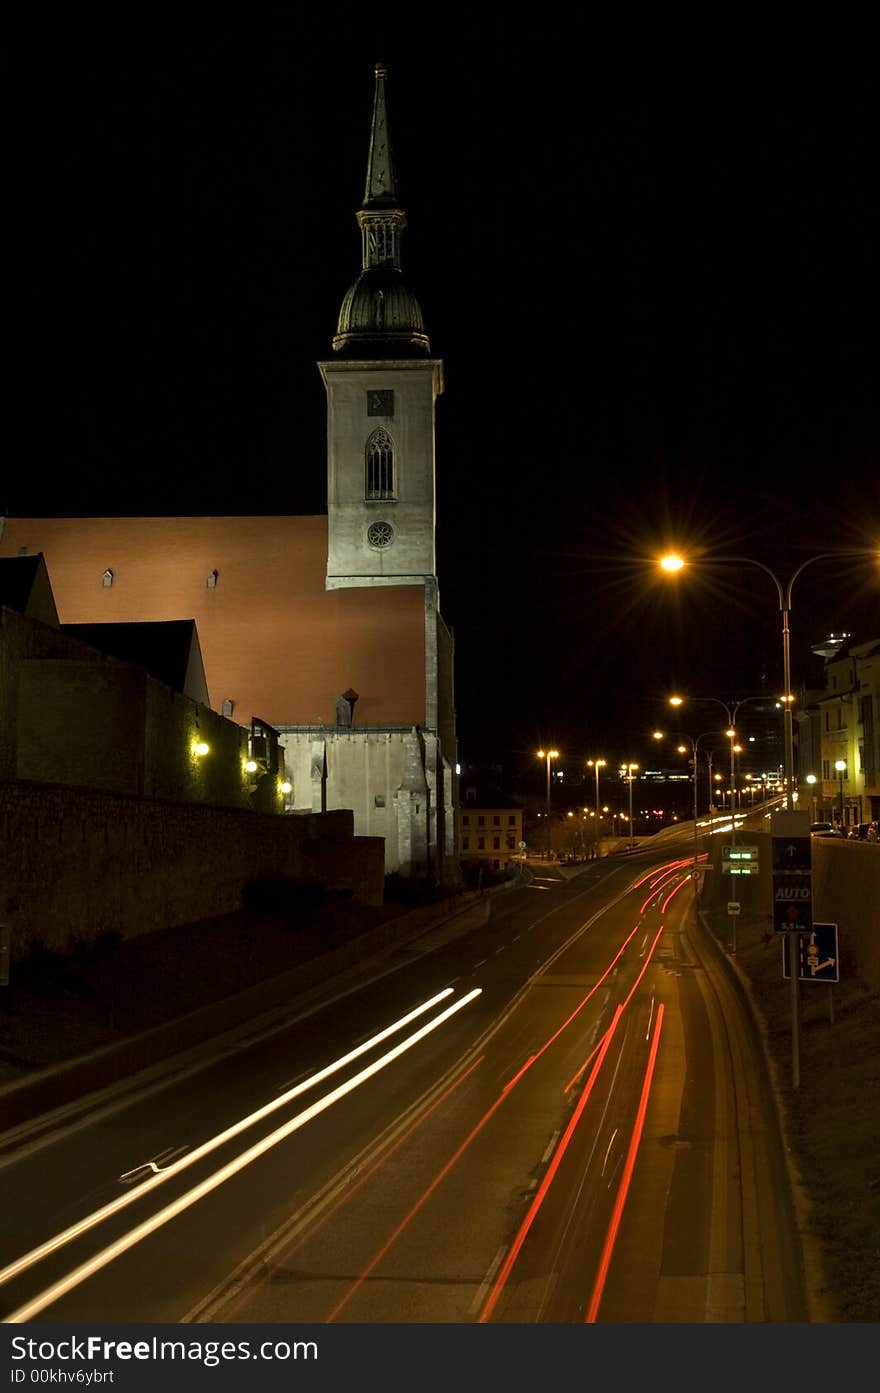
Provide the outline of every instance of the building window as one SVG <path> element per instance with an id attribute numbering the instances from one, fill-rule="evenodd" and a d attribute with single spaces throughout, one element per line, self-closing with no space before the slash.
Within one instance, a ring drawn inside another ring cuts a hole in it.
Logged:
<path id="1" fill-rule="evenodd" d="M 823 762 L 823 779 L 827 781 L 830 777 L 830 761 L 826 759 Z"/>
<path id="2" fill-rule="evenodd" d="M 385 548 L 393 542 L 394 536 L 394 531 L 390 523 L 386 521 L 378 521 L 372 523 L 367 530 L 367 539 L 370 546 L 377 549 Z"/>
<path id="3" fill-rule="evenodd" d="M 479 826 L 483 826 L 485 821 L 484 815 L 479 815 L 477 820 Z"/>
<path id="4" fill-rule="evenodd" d="M 485 838 L 481 836 L 478 839 L 478 849 L 482 851 L 485 847 Z"/>
<path id="5" fill-rule="evenodd" d="M 470 846 L 470 839 L 468 835 L 464 835 L 462 839 L 462 849 L 465 851 L 469 850 Z"/>
<path id="6" fill-rule="evenodd" d="M 107 568 L 102 575 L 102 583 L 103 587 L 108 588 L 113 585 L 114 577 L 113 569 Z"/>
<path id="7" fill-rule="evenodd" d="M 372 433 L 367 443 L 365 465 L 365 496 L 367 500 L 387 500 L 395 498 L 394 464 L 394 449 L 391 437 L 385 430 L 380 428 Z"/>
<path id="8" fill-rule="evenodd" d="M 516 819 L 515 815 L 508 815 L 508 826 L 516 826 Z"/>
<path id="9" fill-rule="evenodd" d="M 493 850 L 500 850 L 500 837 L 497 836 L 493 838 Z"/>
<path id="10" fill-rule="evenodd" d="M 830 712 L 826 709 L 824 714 L 825 726 L 824 728 L 827 733 L 830 729 Z"/>
<path id="11" fill-rule="evenodd" d="M 494 869 L 496 870 L 500 869 L 500 862 L 498 859 L 494 859 L 492 864 Z"/>
<path id="12" fill-rule="evenodd" d="M 222 715 L 228 718 L 232 716 L 235 704 L 233 699 L 225 699 L 222 704 Z"/>
<path id="13" fill-rule="evenodd" d="M 843 709 L 840 705 L 837 712 L 837 728 L 842 730 L 843 726 Z"/>
<path id="14" fill-rule="evenodd" d="M 493 824 L 499 827 L 501 819 L 499 815 L 493 815 Z"/>
<path id="15" fill-rule="evenodd" d="M 469 826 L 470 822 L 470 818 L 469 814 L 464 814 L 462 817 L 462 824 L 465 826 Z"/>
<path id="16" fill-rule="evenodd" d="M 215 567 L 208 575 L 206 579 L 206 588 L 212 589 L 216 587 L 219 573 Z"/>

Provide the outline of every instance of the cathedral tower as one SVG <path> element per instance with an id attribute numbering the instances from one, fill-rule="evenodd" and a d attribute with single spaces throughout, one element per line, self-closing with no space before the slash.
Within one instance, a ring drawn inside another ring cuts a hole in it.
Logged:
<path id="1" fill-rule="evenodd" d="M 327 589 L 435 582 L 435 476 L 434 403 L 443 388 L 442 362 L 430 357 L 430 345 L 417 299 L 402 278 L 400 245 L 407 215 L 399 205 L 388 128 L 384 65 L 377 64 L 365 193 L 357 218 L 362 240 L 362 270 L 343 300 L 333 344 L 334 359 L 318 363 L 328 396 L 328 532 Z"/>

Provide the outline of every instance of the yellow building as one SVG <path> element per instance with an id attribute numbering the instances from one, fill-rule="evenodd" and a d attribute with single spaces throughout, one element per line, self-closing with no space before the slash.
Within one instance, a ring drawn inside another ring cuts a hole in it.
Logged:
<path id="1" fill-rule="evenodd" d="M 475 801 L 466 801 L 460 811 L 460 854 L 462 861 L 481 862 L 495 870 L 502 870 L 512 858 L 519 857 L 522 838 L 522 809 L 512 803 L 500 799 L 486 806 L 478 806 Z"/>
<path id="2" fill-rule="evenodd" d="M 880 812 L 880 639 L 851 647 L 826 665 L 826 691 L 819 701 L 822 774 L 821 818 L 842 823 L 844 830 L 877 817 Z"/>

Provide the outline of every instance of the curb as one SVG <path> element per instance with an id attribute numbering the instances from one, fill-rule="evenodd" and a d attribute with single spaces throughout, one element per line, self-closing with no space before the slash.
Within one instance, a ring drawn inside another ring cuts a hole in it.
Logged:
<path id="1" fill-rule="evenodd" d="M 730 954 L 725 951 L 709 923 L 705 912 L 697 907 L 697 916 L 702 930 L 717 948 L 721 957 L 737 980 L 749 1007 L 760 1040 L 770 1088 L 775 1104 L 804 1264 L 804 1287 L 811 1323 L 834 1323 L 837 1319 L 825 1271 L 823 1251 L 812 1227 L 813 1202 L 804 1183 L 794 1150 L 791 1145 L 788 1113 L 779 1081 L 779 1067 L 768 1046 L 768 1031 L 766 1018 L 755 997 L 749 977 Z"/>

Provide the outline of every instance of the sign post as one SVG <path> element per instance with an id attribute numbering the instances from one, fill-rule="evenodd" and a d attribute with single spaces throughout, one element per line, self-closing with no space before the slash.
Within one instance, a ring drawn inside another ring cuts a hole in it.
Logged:
<path id="1" fill-rule="evenodd" d="M 771 820 L 772 850 L 773 921 L 774 930 L 787 936 L 790 951 L 794 959 L 798 958 L 801 936 L 812 932 L 812 889 L 810 821 L 809 812 L 787 811 L 774 813 Z M 792 1082 L 794 1089 L 799 1088 L 800 1078 L 799 1049 L 799 973 L 790 973 L 791 990 Z"/>

